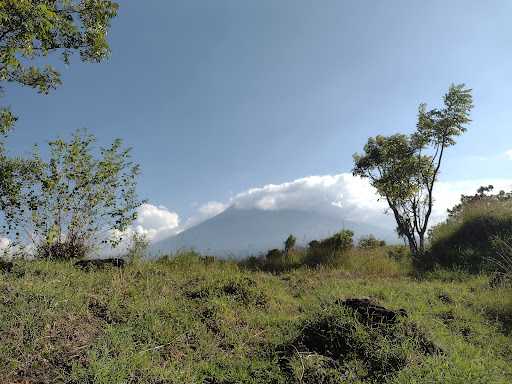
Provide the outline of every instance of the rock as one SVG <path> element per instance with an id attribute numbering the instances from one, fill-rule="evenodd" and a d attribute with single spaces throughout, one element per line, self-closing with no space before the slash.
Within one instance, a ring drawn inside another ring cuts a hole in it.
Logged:
<path id="1" fill-rule="evenodd" d="M 446 304 L 453 304 L 453 301 L 449 295 L 445 293 L 443 293 L 439 295 L 438 298 L 440 301 Z"/>
<path id="2" fill-rule="evenodd" d="M 339 304 L 351 309 L 359 315 L 364 321 L 371 323 L 394 323 L 398 320 L 399 316 L 407 317 L 407 313 L 405 309 L 391 310 L 379 305 L 368 299 L 362 299 L 352 298 L 338 301 Z"/>
<path id="3" fill-rule="evenodd" d="M 125 260 L 120 258 L 109 258 L 105 259 L 96 259 L 80 260 L 74 263 L 75 267 L 82 269 L 99 268 L 103 268 L 106 266 L 111 266 L 121 268 L 125 267 Z"/>

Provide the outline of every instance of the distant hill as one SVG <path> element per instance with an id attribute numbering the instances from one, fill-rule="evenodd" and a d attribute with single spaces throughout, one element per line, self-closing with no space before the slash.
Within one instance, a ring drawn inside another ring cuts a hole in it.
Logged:
<path id="1" fill-rule="evenodd" d="M 290 234 L 296 236 L 299 244 L 305 244 L 314 239 L 319 239 L 330 235 L 344 228 L 354 231 L 356 239 L 363 235 L 372 234 L 389 242 L 398 242 L 392 226 L 384 227 L 344 220 L 339 214 L 296 210 L 276 210 L 242 209 L 231 207 L 218 215 L 178 234 L 153 244 L 150 253 L 156 255 L 175 251 L 181 249 L 191 249 L 217 256 L 232 257 L 240 257 L 258 254 L 272 248 L 282 247 L 284 239 Z"/>

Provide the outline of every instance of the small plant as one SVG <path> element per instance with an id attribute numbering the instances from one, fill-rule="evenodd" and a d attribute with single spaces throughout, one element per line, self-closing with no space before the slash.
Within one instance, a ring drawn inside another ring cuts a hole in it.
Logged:
<path id="1" fill-rule="evenodd" d="M 135 263 L 141 261 L 145 257 L 149 247 L 150 243 L 149 239 L 147 237 L 144 233 L 139 233 L 135 232 L 132 236 L 130 248 L 128 249 L 127 256 L 129 263 Z"/>
<path id="2" fill-rule="evenodd" d="M 392 259 L 399 262 L 409 259 L 411 255 L 408 247 L 403 245 L 391 245 L 386 247 L 387 252 L 387 256 Z"/>

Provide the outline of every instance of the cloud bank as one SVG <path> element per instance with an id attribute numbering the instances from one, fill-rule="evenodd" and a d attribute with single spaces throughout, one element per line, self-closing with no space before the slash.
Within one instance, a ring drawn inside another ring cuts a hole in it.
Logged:
<path id="1" fill-rule="evenodd" d="M 180 232 L 190 227 L 208 219 L 222 212 L 229 207 L 244 209 L 279 210 L 287 209 L 326 212 L 339 215 L 347 220 L 384 225 L 390 225 L 395 226 L 392 216 L 386 213 L 387 205 L 376 193 L 366 180 L 353 176 L 347 172 L 335 175 L 322 175 L 310 176 L 279 184 L 270 184 L 244 191 L 236 195 L 226 202 L 211 201 L 198 207 L 196 213 L 182 222 L 178 214 L 163 206 L 145 204 L 139 208 L 139 216 L 130 230 L 146 234 L 152 241 L 157 241 Z M 508 191 L 512 190 L 512 179 L 475 179 L 459 181 L 441 181 L 437 183 L 435 191 L 435 204 L 431 219 L 432 225 L 446 218 L 446 210 L 454 206 L 459 200 L 461 194 L 474 194 L 479 186 L 493 184 L 496 192 L 502 189 Z"/>
<path id="2" fill-rule="evenodd" d="M 169 210 L 164 206 L 157 206 L 146 203 L 139 207 L 137 219 L 132 226 L 133 231 L 144 234 L 151 240 L 158 240 L 174 234 L 178 231 L 180 222 L 178 214 Z"/>

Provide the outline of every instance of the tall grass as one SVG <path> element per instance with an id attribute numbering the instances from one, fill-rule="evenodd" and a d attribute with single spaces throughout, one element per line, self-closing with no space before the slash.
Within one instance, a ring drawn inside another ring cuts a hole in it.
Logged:
<path id="1" fill-rule="evenodd" d="M 493 243 L 496 254 L 495 256 L 489 258 L 490 263 L 494 266 L 495 280 L 498 283 L 509 283 L 512 279 L 512 244 L 508 241 L 506 241 L 500 238 L 496 238 Z"/>
<path id="2" fill-rule="evenodd" d="M 355 248 L 337 258 L 337 263 L 313 268 L 304 266 L 279 275 L 258 271 L 249 271 L 233 261 L 221 261 L 186 252 L 156 261 L 128 264 L 125 269 L 110 268 L 86 271 L 74 268 L 71 262 L 16 261 L 12 273 L 0 274 L 0 383 L 97 383 L 102 384 L 147 383 L 291 384 L 352 382 L 357 383 L 511 383 L 511 288 L 489 289 L 482 277 L 474 277 L 462 282 L 421 281 L 408 278 L 378 278 L 394 276 L 399 261 L 386 255 L 386 248 L 361 251 Z M 360 316 L 340 308 L 339 299 L 369 297 L 391 310 L 405 309 L 409 316 L 392 325 L 367 324 Z M 445 352 L 441 356 L 424 353 L 424 341 L 433 343 Z"/>
<path id="3" fill-rule="evenodd" d="M 381 246 L 373 248 L 350 247 L 346 249 L 336 250 L 316 247 L 300 248 L 293 249 L 288 254 L 273 252 L 274 257 L 253 257 L 243 260 L 239 264 L 243 267 L 251 269 L 276 273 L 284 273 L 297 269 L 326 268 L 340 269 L 351 276 L 384 277 L 393 277 L 408 276 L 412 271 L 411 259 L 408 252 L 399 246 Z"/>

